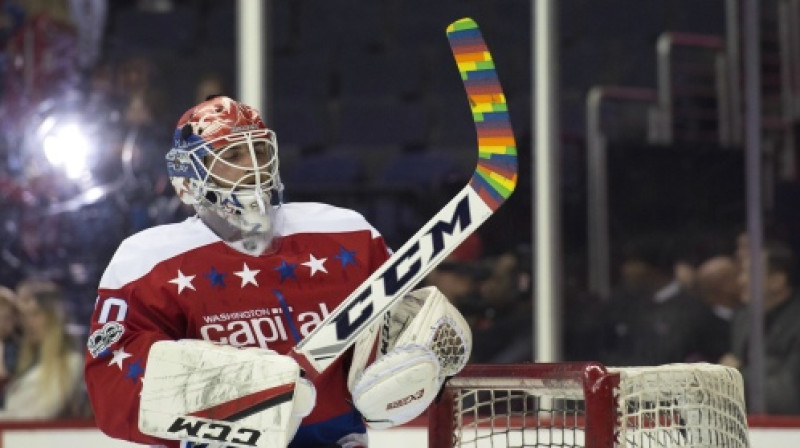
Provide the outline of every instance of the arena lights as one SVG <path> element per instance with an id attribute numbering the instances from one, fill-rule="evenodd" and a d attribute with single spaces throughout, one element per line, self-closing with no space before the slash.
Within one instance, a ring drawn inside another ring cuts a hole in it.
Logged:
<path id="1" fill-rule="evenodd" d="M 62 169 L 67 177 L 74 180 L 85 179 L 90 176 L 89 167 L 89 159 L 94 152 L 91 142 L 80 123 L 76 121 L 57 122 L 52 116 L 45 119 L 40 127 L 38 132 L 45 156 L 50 165 L 56 168 Z"/>
<path id="2" fill-rule="evenodd" d="M 118 112 L 101 101 L 90 101 L 79 91 L 68 91 L 59 96 L 42 101 L 25 120 L 25 131 L 18 142 L 22 150 L 17 173 L 22 181 L 33 193 L 47 203 L 47 214 L 71 212 L 99 201 L 131 182 L 132 155 L 124 153 L 132 151 L 134 134 L 127 137 Z"/>

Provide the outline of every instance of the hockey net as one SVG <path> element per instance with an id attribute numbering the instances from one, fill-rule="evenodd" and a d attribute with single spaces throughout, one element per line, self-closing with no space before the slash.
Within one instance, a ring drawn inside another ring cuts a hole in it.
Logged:
<path id="1" fill-rule="evenodd" d="M 439 400 L 429 410 L 429 448 L 474 447 L 585 447 L 600 448 L 623 447 L 711 447 L 748 448 L 748 435 L 742 378 L 737 370 L 712 364 L 676 364 L 654 367 L 607 368 L 599 363 L 553 363 L 549 364 L 509 364 L 469 365 L 445 387 Z"/>

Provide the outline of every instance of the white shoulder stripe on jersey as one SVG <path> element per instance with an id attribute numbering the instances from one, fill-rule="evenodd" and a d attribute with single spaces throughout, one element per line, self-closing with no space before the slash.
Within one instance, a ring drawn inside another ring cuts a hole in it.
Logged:
<path id="1" fill-rule="evenodd" d="M 301 203 L 288 203 L 282 205 L 277 216 L 278 234 L 284 236 L 299 233 L 347 232 L 361 230 L 369 230 L 373 238 L 380 237 L 379 233 L 359 212 L 322 203 L 306 202 Z"/>
<path id="2" fill-rule="evenodd" d="M 141 231 L 125 239 L 118 248 L 101 279 L 99 289 L 117 289 L 143 276 L 152 270 L 154 266 L 162 261 L 193 249 L 220 241 L 218 237 L 196 217 L 191 217 L 180 223 L 162 225 Z"/>
<path id="3" fill-rule="evenodd" d="M 199 218 L 193 217 L 179 223 L 163 225 L 144 230 L 125 239 L 118 248 L 101 279 L 99 287 L 103 289 L 117 289 L 147 274 L 156 264 L 185 252 L 221 241 Z M 320 203 L 289 203 L 281 206 L 276 218 L 278 235 L 287 236 L 299 233 L 333 233 L 368 230 L 374 238 L 380 237 L 379 232 L 360 214 L 351 210 Z"/>

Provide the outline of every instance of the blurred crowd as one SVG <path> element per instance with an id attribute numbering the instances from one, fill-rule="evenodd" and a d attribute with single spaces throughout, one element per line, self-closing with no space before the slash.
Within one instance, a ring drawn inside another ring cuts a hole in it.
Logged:
<path id="1" fill-rule="evenodd" d="M 0 420 L 30 420 L 64 418 L 87 418 L 91 416 L 83 381 L 83 341 L 74 337 L 69 328 L 69 317 L 65 310 L 66 301 L 60 287 L 51 281 L 35 279 L 26 279 L 14 290 L 7 288 L 0 289 L 0 372 Z"/>
<path id="2" fill-rule="evenodd" d="M 749 276 L 752 262 L 763 263 L 764 356 L 766 413 L 783 415 L 800 414 L 800 295 L 796 255 L 786 241 L 767 237 L 760 256 L 750 256 L 746 234 L 742 233 L 723 249 L 694 252 L 698 256 L 690 257 L 674 235 L 649 235 L 631 238 L 620 256 L 614 291 L 608 298 L 594 296 L 581 287 L 566 287 L 562 312 L 563 356 L 568 361 L 596 360 L 610 366 L 653 366 L 671 363 L 696 362 L 718 363 L 740 369 L 747 385 L 754 371 L 749 361 L 751 319 Z M 530 247 L 522 246 L 498 255 L 487 257 L 480 256 L 480 239 L 473 237 L 430 274 L 426 282 L 436 285 L 457 305 L 472 326 L 474 345 L 471 362 L 484 363 L 533 361 L 534 317 Z"/>

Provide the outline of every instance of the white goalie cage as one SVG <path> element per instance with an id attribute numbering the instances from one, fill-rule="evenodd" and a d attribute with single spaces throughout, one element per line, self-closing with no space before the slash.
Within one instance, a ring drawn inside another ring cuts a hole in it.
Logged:
<path id="1" fill-rule="evenodd" d="M 736 369 L 710 364 L 675 364 L 653 367 L 607 368 L 598 363 L 551 363 L 547 364 L 512 364 L 470 365 L 450 381 L 439 400 L 429 410 L 429 448 L 458 447 L 581 447 L 604 448 L 706 447 L 747 448 L 749 444 L 742 377 Z"/>

